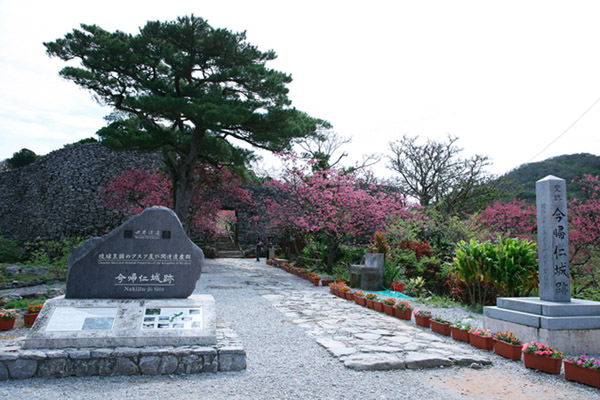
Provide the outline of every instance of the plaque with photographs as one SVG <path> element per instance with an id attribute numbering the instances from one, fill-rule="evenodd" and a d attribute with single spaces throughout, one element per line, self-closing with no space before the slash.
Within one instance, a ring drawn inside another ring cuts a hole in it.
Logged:
<path id="1" fill-rule="evenodd" d="M 117 313 L 117 308 L 72 307 L 57 307 L 54 312 L 45 330 L 51 332 L 70 331 L 108 330 L 112 330 Z"/>
<path id="2" fill-rule="evenodd" d="M 203 329 L 202 320 L 202 308 L 184 308 L 163 307 L 159 308 L 145 308 L 144 314 L 142 320 L 142 330 L 157 329 Z"/>

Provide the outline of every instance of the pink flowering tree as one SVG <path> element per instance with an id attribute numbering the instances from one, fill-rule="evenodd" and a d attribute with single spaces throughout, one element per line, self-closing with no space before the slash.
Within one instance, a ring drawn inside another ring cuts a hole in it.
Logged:
<path id="1" fill-rule="evenodd" d="M 226 168 L 203 164 L 198 166 L 196 170 L 193 200 L 190 205 L 190 217 L 191 225 L 187 229 L 211 237 L 217 232 L 217 219 L 218 213 L 223 207 L 225 201 L 242 202 L 251 202 L 251 196 L 247 191 L 240 187 L 240 178 Z M 158 205 L 173 208 L 172 185 L 170 179 L 163 171 L 132 170 L 116 176 L 102 190 L 101 194 L 107 209 L 117 212 L 125 218 L 140 212 L 145 208 Z"/>
<path id="2" fill-rule="evenodd" d="M 581 295 L 586 298 L 600 301 L 600 269 L 599 265 L 600 259 L 600 176 L 585 175 L 578 183 L 583 189 L 586 195 L 584 198 L 576 198 L 570 201 L 568 206 L 569 232 L 569 244 L 571 271 L 573 282 L 574 295 Z"/>
<path id="3" fill-rule="evenodd" d="M 384 191 L 384 187 L 366 183 L 366 177 L 361 177 L 359 172 L 348 172 L 335 168 L 310 170 L 315 167 L 311 163 L 301 168 L 292 161 L 292 165 L 286 172 L 282 180 L 265 183 L 277 187 L 279 195 L 265 200 L 265 215 L 269 223 L 269 229 L 283 230 L 317 234 L 326 241 L 328 252 L 327 271 L 332 274 L 335 254 L 340 244 L 367 244 L 375 232 L 383 230 L 390 216 L 406 213 L 405 201 L 397 194 Z"/>
<path id="4" fill-rule="evenodd" d="M 537 228 L 536 209 L 534 205 L 527 205 L 523 200 L 515 199 L 508 203 L 497 202 L 488 206 L 481 212 L 477 218 L 477 223 L 481 226 L 485 227 L 488 233 L 487 239 L 494 239 L 499 235 L 506 238 L 511 238 L 534 239 Z"/>

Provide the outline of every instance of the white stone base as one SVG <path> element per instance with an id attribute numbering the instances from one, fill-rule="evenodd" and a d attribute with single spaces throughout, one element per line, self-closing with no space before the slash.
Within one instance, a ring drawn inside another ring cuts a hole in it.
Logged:
<path id="1" fill-rule="evenodd" d="M 600 354 L 600 329 L 549 330 L 541 328 L 537 328 L 485 316 L 484 319 L 484 327 L 494 332 L 503 332 L 507 330 L 513 332 L 515 336 L 524 342 L 535 341 L 547 344 L 566 354 L 578 355 L 581 354 Z"/>
<path id="2" fill-rule="evenodd" d="M 23 348 L 42 348 L 46 349 L 126 347 L 138 348 L 149 346 L 212 346 L 216 344 L 216 319 L 214 299 L 211 295 L 193 295 L 185 299 L 66 299 L 61 297 L 47 301 L 23 344 Z M 167 312 L 172 308 L 173 318 L 160 321 L 158 315 L 147 313 L 160 309 Z M 94 325 L 94 320 L 109 320 L 113 318 L 112 323 Z M 99 311 L 110 314 L 108 318 L 94 318 Z M 148 329 L 147 318 L 155 319 L 154 328 Z M 78 315 L 84 315 L 79 322 Z M 86 317 L 89 311 L 90 318 Z"/>

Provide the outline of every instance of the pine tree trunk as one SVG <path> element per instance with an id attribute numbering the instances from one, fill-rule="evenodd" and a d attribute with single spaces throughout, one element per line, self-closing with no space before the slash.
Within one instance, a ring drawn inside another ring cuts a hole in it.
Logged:
<path id="1" fill-rule="evenodd" d="M 192 136 L 189 150 L 182 162 L 177 163 L 173 157 L 168 157 L 167 164 L 169 166 L 173 185 L 173 201 L 174 210 L 188 234 L 190 232 L 192 215 L 190 215 L 190 207 L 193 196 L 195 171 L 197 166 L 201 143 L 204 136 L 204 130 L 196 128 Z M 197 183 L 202 185 L 202 182 Z"/>

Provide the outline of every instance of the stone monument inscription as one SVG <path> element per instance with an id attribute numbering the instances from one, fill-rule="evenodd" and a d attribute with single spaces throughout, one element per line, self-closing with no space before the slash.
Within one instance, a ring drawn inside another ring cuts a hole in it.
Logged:
<path id="1" fill-rule="evenodd" d="M 570 302 L 571 298 L 569 263 L 568 226 L 566 195 L 566 185 L 563 179 L 550 175 L 536 182 L 536 195 L 538 230 L 539 278 L 541 300 L 556 302 Z"/>
<path id="2" fill-rule="evenodd" d="M 186 298 L 191 295 L 200 276 L 204 257 L 203 252 L 187 236 L 179 220 L 173 211 L 164 207 L 152 207 L 133 217 L 104 237 L 90 239 L 72 251 L 69 261 L 69 270 L 67 280 L 66 298 L 104 298 L 121 299 L 144 298 Z"/>

